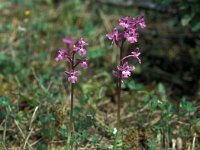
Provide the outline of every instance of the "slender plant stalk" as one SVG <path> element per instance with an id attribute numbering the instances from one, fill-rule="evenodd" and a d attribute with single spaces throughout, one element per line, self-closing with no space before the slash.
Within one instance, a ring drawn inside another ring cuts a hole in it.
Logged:
<path id="1" fill-rule="evenodd" d="M 69 127 L 71 134 L 73 131 L 73 125 L 74 121 L 73 116 L 73 103 L 74 89 L 74 85 L 72 82 L 71 87 L 71 101 L 70 114 L 70 127 Z"/>
<path id="2" fill-rule="evenodd" d="M 73 134 L 74 119 L 73 118 L 73 109 L 74 95 L 74 85 L 75 84 L 71 83 L 71 97 L 70 112 L 70 119 L 69 130 L 69 134 L 67 144 L 67 150 L 68 150 L 71 144 L 70 145 L 71 141 L 71 138 Z M 73 53 L 72 58 L 71 68 L 74 72 L 75 65 L 74 67 L 74 60 L 75 58 Z M 72 147 L 71 148 L 72 150 Z"/>
<path id="3" fill-rule="evenodd" d="M 121 85 L 122 77 L 121 79 L 122 74 L 121 72 L 120 76 L 121 77 L 117 79 L 117 106 L 118 104 L 117 113 L 117 125 L 118 129 L 119 129 L 121 125 L 120 124 L 121 119 L 120 118 L 121 103 Z M 122 41 L 120 48 L 120 65 L 122 66 L 123 65 L 123 61 L 121 61 L 123 57 L 123 47 L 124 41 Z"/>
<path id="4" fill-rule="evenodd" d="M 73 116 L 73 101 L 74 89 L 74 85 L 75 84 L 71 83 L 71 99 L 70 114 L 70 122 L 69 129 L 69 133 L 66 145 L 66 150 L 68 150 L 72 149 L 71 142 L 71 138 L 73 134 L 73 119 L 74 121 Z"/>
<path id="5" fill-rule="evenodd" d="M 86 69 L 88 67 L 87 60 L 89 60 L 85 57 L 81 57 L 83 56 L 87 53 L 86 49 L 83 48 L 88 45 L 88 43 L 84 41 L 82 37 L 78 40 L 72 40 L 74 39 L 70 37 L 62 38 L 63 44 L 64 42 L 67 48 L 68 49 L 62 49 L 62 48 L 58 50 L 58 54 L 55 59 L 57 62 L 63 60 L 68 63 L 70 68 L 64 72 L 68 77 L 68 82 L 72 83 L 71 84 L 71 96 L 70 111 L 70 115 L 69 124 L 67 120 L 66 126 L 68 130 L 68 134 L 66 142 L 66 147 L 65 145 L 66 150 L 74 149 L 73 148 L 73 141 L 71 140 L 74 133 L 74 122 L 73 111 L 74 91 L 75 83 L 76 83 L 78 79 L 77 77 L 80 73 L 80 71 L 79 70 L 75 70 L 75 69 L 79 64 L 82 68 Z M 80 56 L 77 60 L 75 56 L 75 55 L 77 54 Z M 66 118 L 68 121 L 67 117 Z M 72 50 L 69 50 L 70 49 Z"/>
<path id="6" fill-rule="evenodd" d="M 120 95 L 121 97 L 121 85 L 122 79 L 129 78 L 131 74 L 131 72 L 135 70 L 135 66 L 129 66 L 128 64 L 128 60 L 125 61 L 125 59 L 132 57 L 136 59 L 137 59 L 138 63 L 141 63 L 141 60 L 139 58 L 140 53 L 139 48 L 137 48 L 129 54 L 124 56 L 124 51 L 123 46 L 125 42 L 126 41 L 131 44 L 133 44 L 136 42 L 137 42 L 139 36 L 138 31 L 138 27 L 139 25 L 142 29 L 146 27 L 145 21 L 144 20 L 144 16 L 133 18 L 129 16 L 124 17 L 126 18 L 120 18 L 119 21 L 119 25 L 123 28 L 122 31 L 115 27 L 113 30 L 113 32 L 109 34 L 106 34 L 106 37 L 114 43 L 120 50 L 120 58 L 119 63 L 116 70 L 113 70 L 113 74 L 116 78 L 117 77 L 116 83 L 116 87 L 117 115 L 117 127 L 120 128 L 120 114 L 121 100 Z"/>
<path id="7" fill-rule="evenodd" d="M 73 115 L 73 107 L 74 93 L 74 85 L 75 84 L 71 83 L 71 100 L 70 115 L 70 131 L 72 134 L 73 130 L 73 122 L 74 124 Z M 73 52 L 72 59 L 71 69 L 74 71 L 75 65 L 74 67 L 74 62 L 75 56 L 74 58 L 75 54 Z"/>
<path id="8" fill-rule="evenodd" d="M 120 117 L 120 113 L 121 101 L 120 96 L 121 98 L 121 80 L 122 79 L 118 78 L 117 83 L 117 106 L 118 104 L 117 109 L 117 126 L 119 130 L 120 126 L 120 119 L 121 121 Z"/>

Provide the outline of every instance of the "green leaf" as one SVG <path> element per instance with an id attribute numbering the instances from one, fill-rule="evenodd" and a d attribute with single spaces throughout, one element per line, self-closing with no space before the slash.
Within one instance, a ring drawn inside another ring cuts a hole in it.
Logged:
<path id="1" fill-rule="evenodd" d="M 76 126 L 77 126 L 77 129 L 78 127 L 80 131 L 81 131 L 92 126 L 93 124 L 93 119 L 91 117 L 87 116 L 86 118 L 78 118 Z"/>
<path id="2" fill-rule="evenodd" d="M 122 141 L 122 134 L 119 132 L 118 131 L 116 137 L 115 135 L 115 140 L 113 150 L 121 150 L 122 148 L 122 144 L 123 146 Z"/>
<path id="3" fill-rule="evenodd" d="M 191 26 L 192 26 L 191 30 L 194 32 L 199 30 L 200 28 L 200 22 L 199 15 L 197 14 L 195 14 L 195 17 L 192 21 Z"/>
<path id="4" fill-rule="evenodd" d="M 172 1 L 173 0 L 163 0 L 162 3 L 162 5 L 166 6 L 170 4 Z"/>
<path id="5" fill-rule="evenodd" d="M 149 101 L 150 99 L 150 96 L 148 95 L 146 95 L 143 100 L 146 105 Z"/>
<path id="6" fill-rule="evenodd" d="M 196 119 L 195 119 L 191 121 L 192 123 L 193 124 L 197 126 L 200 126 L 200 119 L 198 118 Z"/>
<path id="7" fill-rule="evenodd" d="M 50 122 L 55 121 L 55 118 L 52 113 L 48 113 L 50 114 L 44 114 L 39 116 L 39 123 L 41 124 L 45 124 Z"/>
<path id="8" fill-rule="evenodd" d="M 180 111 L 184 113 L 185 112 L 191 112 L 189 113 L 194 112 L 196 111 L 196 109 L 191 102 L 185 100 L 187 99 L 183 98 L 179 106 L 180 110 Z"/>
<path id="9" fill-rule="evenodd" d="M 158 100 L 157 96 L 153 96 L 153 97 L 150 102 L 149 105 L 149 107 L 151 111 L 155 110 L 158 105 Z"/>
<path id="10" fill-rule="evenodd" d="M 10 101 L 7 97 L 3 96 L 0 96 L 0 106 L 5 106 L 6 107 L 10 105 Z"/>
<path id="11" fill-rule="evenodd" d="M 91 143 L 92 141 L 92 144 L 96 145 L 99 141 L 98 137 L 95 135 L 92 137 Z"/>
<path id="12" fill-rule="evenodd" d="M 161 83 L 159 83 L 158 86 L 158 91 L 161 95 L 163 100 L 166 100 L 166 91 L 165 86 Z"/>
<path id="13" fill-rule="evenodd" d="M 181 20 L 182 25 L 184 26 L 188 25 L 190 21 L 191 21 L 194 16 L 194 13 L 190 14 L 188 14 L 184 15 L 182 19 Z"/>
<path id="14" fill-rule="evenodd" d="M 2 10 L 6 7 L 4 3 L 0 3 L 0 10 Z"/>
<path id="15" fill-rule="evenodd" d="M 149 148 L 149 150 L 157 150 L 156 147 L 156 145 L 154 141 L 148 139 L 147 142 L 147 144 Z"/>
<path id="16" fill-rule="evenodd" d="M 89 132 L 85 130 L 83 130 L 81 134 L 74 135 L 74 141 L 78 142 L 76 143 L 82 144 L 86 141 L 89 136 Z"/>
<path id="17" fill-rule="evenodd" d="M 0 66 L 1 70 L 0 74 L 4 74 L 6 76 L 9 74 L 13 74 L 17 73 L 20 69 L 21 66 L 20 65 L 19 60 L 15 60 L 15 61 L 11 58 L 3 54 L 0 54 Z"/>
<path id="18" fill-rule="evenodd" d="M 131 81 L 127 83 L 128 88 L 132 90 L 138 90 L 142 89 L 142 85 L 135 82 L 136 81 L 131 80 Z"/>
<path id="19" fill-rule="evenodd" d="M 174 108 L 172 104 L 169 104 L 167 108 L 167 111 L 170 115 L 170 113 L 174 112 Z"/>
<path id="20" fill-rule="evenodd" d="M 79 103 L 82 105 L 86 105 L 88 103 L 89 97 L 82 97 L 79 99 Z"/>
<path id="21" fill-rule="evenodd" d="M 89 135 L 89 132 L 85 130 L 82 132 L 82 137 L 83 139 L 87 139 Z"/>
<path id="22" fill-rule="evenodd" d="M 42 136 L 44 137 L 42 138 L 46 138 L 53 139 L 55 137 L 56 131 L 54 127 L 50 127 L 46 128 L 41 129 L 41 131 L 40 131 Z"/>
<path id="23" fill-rule="evenodd" d="M 40 150 L 47 150 L 48 149 L 48 145 L 42 143 L 38 143 L 36 147 L 38 147 L 35 149 Z"/>
<path id="24" fill-rule="evenodd" d="M 94 46 L 93 49 L 89 50 L 87 54 L 88 59 L 89 58 L 94 58 L 92 59 L 98 58 L 104 55 L 103 54 L 102 50 L 100 50 L 100 48 L 96 46 Z"/>
<path id="25" fill-rule="evenodd" d="M 77 116 L 80 112 L 82 112 L 81 108 L 77 107 L 74 107 L 73 110 L 73 116 Z"/>
<path id="26" fill-rule="evenodd" d="M 68 134 L 68 129 L 67 131 L 66 125 L 62 125 L 62 126 L 58 131 L 62 136 L 66 138 Z"/>

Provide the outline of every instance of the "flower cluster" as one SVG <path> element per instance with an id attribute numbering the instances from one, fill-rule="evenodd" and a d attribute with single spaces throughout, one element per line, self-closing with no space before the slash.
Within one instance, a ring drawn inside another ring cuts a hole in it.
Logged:
<path id="1" fill-rule="evenodd" d="M 67 44 L 66 45 L 66 49 L 60 49 L 58 50 L 58 54 L 56 58 L 55 59 L 56 61 L 60 61 L 63 60 L 70 63 L 71 67 L 72 68 L 68 71 L 65 71 L 65 73 L 68 77 L 68 81 L 74 84 L 78 80 L 77 76 L 80 75 L 80 71 L 79 70 L 75 70 L 78 65 L 79 65 L 83 68 L 88 68 L 87 59 L 87 58 L 83 56 L 85 56 L 87 52 L 85 48 L 83 48 L 89 44 L 82 39 L 84 38 L 81 38 L 77 41 L 76 41 L 69 37 L 62 39 L 63 43 Z M 76 54 L 80 55 L 79 56 L 79 58 L 75 58 Z"/>
<path id="2" fill-rule="evenodd" d="M 118 66 L 117 65 L 117 70 L 115 70 L 113 71 L 113 75 L 117 77 L 122 79 L 130 77 L 131 73 L 131 71 L 133 71 L 135 70 L 135 66 L 129 66 L 128 63 L 128 58 L 132 57 L 138 60 L 139 63 L 141 63 L 141 61 L 139 58 L 140 54 L 139 48 L 136 48 L 136 50 L 132 52 L 128 55 L 124 56 L 123 54 L 124 52 L 123 47 L 123 43 L 126 41 L 128 41 L 128 43 L 133 44 L 137 42 L 138 42 L 139 33 L 138 32 L 138 27 L 139 25 L 142 29 L 146 27 L 145 21 L 143 16 L 134 18 L 127 16 L 127 17 L 119 19 L 119 25 L 123 29 L 119 30 L 116 28 L 114 28 L 113 32 L 109 34 L 106 35 L 108 39 L 112 41 L 112 43 L 116 44 L 120 49 L 120 62 Z"/>

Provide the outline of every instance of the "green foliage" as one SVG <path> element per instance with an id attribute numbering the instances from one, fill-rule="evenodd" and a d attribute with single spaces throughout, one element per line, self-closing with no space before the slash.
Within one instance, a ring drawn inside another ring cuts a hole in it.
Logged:
<path id="1" fill-rule="evenodd" d="M 160 83 L 158 85 L 158 91 L 161 96 L 163 100 L 166 100 L 167 96 L 166 95 L 166 90 L 164 84 Z"/>
<path id="2" fill-rule="evenodd" d="M 53 149 L 65 149 L 64 145 L 68 136 L 69 114 L 68 110 L 69 90 L 69 86 L 62 71 L 66 69 L 64 65 L 58 66 L 54 60 L 56 53 L 56 49 L 60 48 L 61 39 L 66 36 L 78 37 L 82 36 L 90 42 L 88 47 L 89 69 L 83 73 L 76 87 L 74 113 L 75 121 L 73 141 L 77 147 L 83 150 L 85 145 L 98 149 L 106 150 L 113 146 L 116 149 L 123 149 L 124 144 L 123 135 L 114 137 L 113 130 L 110 126 L 115 126 L 114 120 L 115 115 L 114 111 L 116 106 L 115 99 L 115 87 L 114 78 L 110 71 L 116 67 L 115 61 L 117 54 L 115 47 L 111 48 L 110 43 L 106 41 L 105 35 L 116 23 L 121 16 L 132 15 L 130 16 L 141 14 L 135 9 L 120 9 L 97 3 L 93 0 L 89 1 L 75 0 L 66 1 L 64 0 L 10 0 L 12 1 L 2 0 L 0 4 L 1 17 L 0 34 L 0 118 L 1 122 L 0 129 L 1 134 L 0 141 L 0 146 L 4 149 L 15 149 L 19 147 L 23 147 L 26 140 L 32 147 L 25 146 L 25 149 L 35 149 L 42 150 Z M 197 34 L 200 28 L 199 9 L 199 4 L 197 0 L 187 0 L 182 2 L 169 0 L 164 0 L 161 7 L 167 7 L 174 6 L 180 13 L 180 24 L 176 24 L 175 18 L 167 17 L 167 14 L 160 15 L 156 12 L 151 12 L 146 13 L 145 18 L 148 23 L 148 29 L 143 33 L 141 43 L 138 44 L 143 45 L 142 64 L 141 68 L 137 69 L 133 77 L 134 80 L 124 80 L 122 96 L 124 100 L 122 104 L 123 110 L 123 127 L 130 126 L 136 126 L 135 122 L 145 128 L 149 125 L 153 130 L 154 135 L 160 140 L 154 140 L 146 138 L 149 149 L 156 149 L 158 142 L 163 140 L 163 136 L 172 138 L 172 130 L 178 126 L 179 127 L 177 136 L 185 137 L 190 143 L 191 127 L 200 125 L 200 120 L 196 116 L 199 108 L 193 102 L 194 96 L 184 98 L 179 102 L 179 97 L 184 97 L 187 93 L 181 91 L 181 96 L 177 94 L 177 88 L 187 89 L 191 79 L 195 77 L 198 78 L 198 73 L 193 72 L 195 64 L 199 68 L 198 60 L 199 56 L 199 46 L 191 49 L 182 41 L 182 37 L 174 40 L 176 44 L 174 45 L 165 40 L 160 42 L 156 37 L 161 39 L 159 35 L 169 38 L 166 33 L 176 33 L 167 29 L 175 26 L 175 30 L 179 30 L 192 35 L 187 29 L 189 28 L 192 32 Z M 186 49 L 191 53 L 192 61 L 187 53 L 186 58 L 179 55 L 184 53 L 181 49 Z M 151 32 L 155 33 L 155 39 L 151 37 Z M 30 15 L 25 15 L 26 10 L 30 11 Z M 180 59 L 184 61 L 182 63 L 175 61 Z M 180 40 L 181 46 L 176 43 Z M 39 109 L 34 113 L 36 106 Z M 186 71 L 183 69 L 186 63 Z M 159 4 L 161 1 L 154 1 Z M 181 67 L 181 71 L 176 69 Z M 191 82 L 193 88 L 194 81 Z M 157 122 L 153 121 L 158 118 Z M 185 81 L 182 80 L 182 75 Z M 179 26 L 181 23 L 183 27 Z"/>
<path id="3" fill-rule="evenodd" d="M 200 5 L 198 0 L 190 0 L 180 1 L 182 2 L 175 0 L 176 1 L 169 0 L 165 0 L 163 1 L 162 2 L 163 6 L 170 6 L 176 9 L 177 9 L 177 14 L 178 12 L 181 17 L 181 24 L 184 26 L 189 26 L 191 30 L 191 31 L 195 32 L 200 30 L 200 18 L 199 20 L 200 11 L 199 9 Z"/>
<path id="4" fill-rule="evenodd" d="M 122 134 L 119 130 L 115 136 L 115 141 L 113 147 L 114 145 L 113 150 L 121 150 L 123 145 L 122 140 Z"/>
<path id="5" fill-rule="evenodd" d="M 2 119 L 2 120 L 6 118 L 6 116 L 7 118 L 9 114 L 10 115 L 8 111 L 10 107 L 11 103 L 10 105 L 10 101 L 9 98 L 4 96 L 0 96 L 0 109 L 1 107 L 0 112 L 0 119 Z"/>
<path id="6" fill-rule="evenodd" d="M 88 50 L 87 57 L 89 58 L 96 59 L 103 56 L 103 53 L 98 46 L 94 46 L 93 49 L 92 48 L 89 52 Z"/>
<path id="7" fill-rule="evenodd" d="M 84 130 L 79 134 L 75 134 L 74 139 L 75 142 L 79 145 L 81 145 L 85 143 L 89 136 L 89 132 L 85 130 Z"/>
<path id="8" fill-rule="evenodd" d="M 10 106 L 10 102 L 9 98 L 4 96 L 0 96 L 0 106 L 3 107 L 1 106 L 6 107 Z"/>
<path id="9" fill-rule="evenodd" d="M 180 103 L 179 106 L 179 110 L 181 114 L 187 113 L 191 113 L 196 111 L 196 109 L 191 102 L 185 100 L 187 99 L 183 98 Z"/>
<path id="10" fill-rule="evenodd" d="M 141 90 L 142 89 L 142 85 L 138 83 L 137 83 L 133 80 L 130 81 L 126 80 L 125 82 L 125 86 L 126 84 L 127 86 L 130 90 Z"/>
<path id="11" fill-rule="evenodd" d="M 39 123 L 40 125 L 49 123 L 50 122 L 55 121 L 55 119 L 53 115 L 54 114 L 48 113 L 50 114 L 44 114 L 39 116 Z"/>
<path id="12" fill-rule="evenodd" d="M 157 150 L 155 142 L 156 141 L 148 140 L 147 143 L 149 150 Z"/>
<path id="13" fill-rule="evenodd" d="M 92 136 L 92 138 L 91 142 L 94 146 L 95 145 L 99 143 L 99 139 L 97 135 L 96 135 Z"/>
<path id="14" fill-rule="evenodd" d="M 66 125 L 62 125 L 60 129 L 58 129 L 58 131 L 61 135 L 62 137 L 67 138 L 68 133 L 68 129 L 67 129 Z"/>
<path id="15" fill-rule="evenodd" d="M 86 97 L 82 97 L 79 99 L 79 103 L 82 105 L 86 105 L 88 103 L 89 97 L 88 95 L 88 97 L 84 98 Z"/>
<path id="16" fill-rule="evenodd" d="M 200 21 L 199 17 L 198 17 L 200 13 L 199 8 L 200 5 L 199 4 L 197 0 L 189 1 L 190 0 L 186 1 L 185 2 L 180 4 L 180 9 L 183 13 L 184 11 L 184 14 L 181 20 L 182 25 L 184 26 L 189 25 L 191 26 L 191 30 L 194 31 L 194 32 L 199 30 L 200 28 Z"/>
<path id="17" fill-rule="evenodd" d="M 21 67 L 18 60 L 17 61 L 13 61 L 13 60 L 12 58 L 7 56 L 3 54 L 0 54 L 0 62 L 1 74 L 5 75 L 5 76 L 9 74 L 16 74 L 18 71 L 19 73 L 19 71 Z"/>
<path id="18" fill-rule="evenodd" d="M 153 96 L 150 101 L 149 103 L 149 107 L 151 111 L 154 111 L 157 107 L 159 103 L 158 97 L 157 96 Z"/>

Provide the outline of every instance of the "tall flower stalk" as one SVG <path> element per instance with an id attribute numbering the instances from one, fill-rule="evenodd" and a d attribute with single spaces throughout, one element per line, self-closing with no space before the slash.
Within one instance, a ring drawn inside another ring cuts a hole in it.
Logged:
<path id="1" fill-rule="evenodd" d="M 71 38 L 65 38 L 61 41 L 66 44 L 66 48 L 64 49 L 60 49 L 58 50 L 58 54 L 55 60 L 58 61 L 64 60 L 68 65 L 68 63 L 70 64 L 70 68 L 64 72 L 67 76 L 69 84 L 70 82 L 71 84 L 71 98 L 70 113 L 70 117 L 69 134 L 69 138 L 67 139 L 70 139 L 73 132 L 74 121 L 73 114 L 74 93 L 74 88 L 76 81 L 77 83 L 78 77 L 76 76 L 80 75 L 80 71 L 75 69 L 79 66 L 80 66 L 85 69 L 88 68 L 87 59 L 85 56 L 87 52 L 85 48 L 84 47 L 88 45 L 83 39 L 84 38 L 80 38 L 80 39 L 76 41 Z M 68 142 L 70 142 L 69 140 Z"/>
<path id="2" fill-rule="evenodd" d="M 140 53 L 139 48 L 137 48 L 131 52 L 126 55 L 125 52 L 124 47 L 124 43 L 127 42 L 130 44 L 134 44 L 134 43 L 138 42 L 139 33 L 138 32 L 138 24 L 142 29 L 146 27 L 145 23 L 144 18 L 143 16 L 133 18 L 129 16 L 127 16 L 127 17 L 119 19 L 119 26 L 122 28 L 119 30 L 116 28 L 114 28 L 113 32 L 109 34 L 106 35 L 107 38 L 112 41 L 112 43 L 116 45 L 119 48 L 120 52 L 120 56 L 119 61 L 117 67 L 117 69 L 112 72 L 115 77 L 117 78 L 116 81 L 116 88 L 117 106 L 118 104 L 117 111 L 117 127 L 120 128 L 120 118 L 121 98 L 121 85 L 123 80 L 130 77 L 131 76 L 131 72 L 135 70 L 135 66 L 133 65 L 131 66 L 127 63 L 129 62 L 128 59 L 130 58 L 134 58 L 139 62 L 137 63 L 141 63 L 140 57 L 139 59 Z"/>

